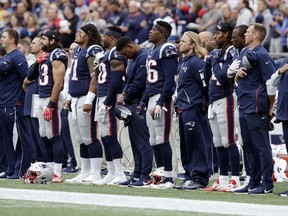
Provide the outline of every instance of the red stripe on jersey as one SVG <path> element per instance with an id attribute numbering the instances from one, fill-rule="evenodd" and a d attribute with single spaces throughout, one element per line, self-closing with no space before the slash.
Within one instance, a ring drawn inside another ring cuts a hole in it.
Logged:
<path id="1" fill-rule="evenodd" d="M 259 85 L 258 89 L 257 87 L 256 96 L 256 105 L 255 103 L 256 107 L 256 113 L 258 113 L 258 107 L 259 109 L 258 102 L 259 97 L 258 99 L 259 96 L 259 92 L 261 85 Z"/>

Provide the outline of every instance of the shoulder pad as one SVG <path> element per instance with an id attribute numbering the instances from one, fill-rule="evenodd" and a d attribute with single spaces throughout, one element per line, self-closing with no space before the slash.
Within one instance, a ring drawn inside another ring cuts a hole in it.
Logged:
<path id="1" fill-rule="evenodd" d="M 225 55 L 224 59 L 228 59 L 226 58 L 231 57 L 233 58 L 235 51 L 234 47 L 233 46 L 229 46 L 231 47 L 228 47 L 225 53 Z"/>
<path id="2" fill-rule="evenodd" d="M 178 51 L 175 45 L 171 43 L 167 43 L 163 44 L 160 50 L 159 57 L 159 59 L 164 58 L 178 57 Z"/>
<path id="3" fill-rule="evenodd" d="M 86 55 L 86 57 L 93 56 L 95 56 L 98 52 L 102 52 L 103 50 L 101 46 L 97 45 L 90 45 L 92 46 L 88 47 Z"/>
<path id="4" fill-rule="evenodd" d="M 66 53 L 63 49 L 58 48 L 54 50 L 53 50 L 50 55 L 50 62 L 52 62 L 54 60 L 66 61 L 68 58 L 67 54 Z"/>
<path id="5" fill-rule="evenodd" d="M 109 53 L 108 59 L 109 61 L 113 59 L 116 59 L 120 61 L 124 61 L 126 59 L 121 55 L 120 55 L 118 51 L 117 52 L 116 47 L 115 47 L 111 49 Z"/>

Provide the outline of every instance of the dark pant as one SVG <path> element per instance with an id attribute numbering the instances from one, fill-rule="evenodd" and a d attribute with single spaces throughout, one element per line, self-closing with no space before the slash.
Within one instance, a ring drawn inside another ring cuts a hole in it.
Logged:
<path id="1" fill-rule="evenodd" d="M 3 144 L 6 160 L 7 158 L 7 166 L 8 164 L 6 171 L 8 175 L 12 175 L 13 174 L 15 170 L 16 159 L 16 153 L 13 146 L 13 130 L 15 119 L 15 108 L 13 107 L 1 107 L 0 110 L 0 140 Z M 0 150 L 3 151 L 3 149 Z"/>
<path id="2" fill-rule="evenodd" d="M 270 189 L 273 185 L 272 178 L 273 165 L 272 160 L 272 155 L 269 138 L 268 129 L 268 120 L 266 115 L 252 114 L 244 114 L 239 111 L 239 120 L 241 128 L 241 134 L 243 141 L 244 149 L 243 147 L 244 153 L 246 152 L 248 161 L 250 169 L 250 181 L 249 183 L 251 187 L 259 186 L 261 179 L 263 185 L 266 189 Z"/>
<path id="3" fill-rule="evenodd" d="M 205 116 L 197 109 L 192 109 L 179 113 L 179 125 L 180 143 L 181 157 L 182 163 L 186 173 L 189 174 L 191 180 L 195 181 L 199 183 L 204 186 L 208 185 L 209 177 L 208 159 L 206 142 L 205 141 L 205 135 L 204 131 L 209 129 L 205 126 L 207 126 Z"/>
<path id="4" fill-rule="evenodd" d="M 132 111 L 132 115 L 130 118 L 130 124 L 128 127 L 129 136 L 134 159 L 134 165 L 135 163 L 134 171 L 134 175 L 138 172 L 141 176 L 138 177 L 148 177 L 152 169 L 153 155 L 153 151 L 149 141 L 149 133 L 148 128 L 146 122 L 146 116 L 144 113 L 142 120 L 136 113 L 136 107 L 137 107 L 136 103 L 133 103 L 130 107 L 131 113 Z"/>

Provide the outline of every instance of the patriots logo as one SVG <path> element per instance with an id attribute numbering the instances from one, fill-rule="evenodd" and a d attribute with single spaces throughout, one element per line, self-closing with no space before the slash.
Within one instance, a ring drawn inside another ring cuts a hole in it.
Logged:
<path id="1" fill-rule="evenodd" d="M 185 73 L 186 73 L 188 68 L 187 67 L 183 67 L 182 69 L 184 72 Z"/>
<path id="2" fill-rule="evenodd" d="M 195 122 L 193 121 L 189 121 L 191 122 L 186 122 L 188 123 L 184 124 L 188 126 L 188 130 L 190 131 L 194 129 L 195 125 Z"/>
<path id="3" fill-rule="evenodd" d="M 170 46 L 170 48 L 169 46 L 167 50 L 165 50 L 165 53 L 167 57 L 173 55 L 177 55 L 177 51 L 173 48 L 175 47 Z"/>
<path id="4" fill-rule="evenodd" d="M 56 50 L 55 55 L 58 60 L 60 56 L 66 56 L 66 53 L 64 51 L 60 50 L 58 51 L 57 52 Z"/>

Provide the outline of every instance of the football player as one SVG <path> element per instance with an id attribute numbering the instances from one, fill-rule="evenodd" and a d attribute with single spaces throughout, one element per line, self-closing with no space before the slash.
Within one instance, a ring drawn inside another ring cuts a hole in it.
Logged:
<path id="1" fill-rule="evenodd" d="M 46 152 L 47 164 L 54 172 L 52 180 L 52 183 L 60 183 L 63 181 L 61 172 L 64 153 L 63 144 L 61 137 L 61 121 L 60 114 L 63 103 L 63 98 L 60 93 L 64 84 L 64 78 L 68 60 L 66 53 L 61 47 L 59 43 L 59 38 L 56 32 L 52 31 L 46 31 L 41 38 L 42 49 L 43 51 L 36 61 L 39 65 L 39 74 L 34 74 L 26 78 L 30 81 L 34 80 L 36 75 L 39 75 L 39 79 L 38 83 L 39 89 L 39 99 L 40 97 L 38 112 L 39 130 L 40 136 L 46 138 L 45 145 L 46 143 Z"/>
<path id="2" fill-rule="evenodd" d="M 150 143 L 153 148 L 157 168 L 164 167 L 164 173 L 165 177 L 157 187 L 158 188 L 172 188 L 174 184 L 172 166 L 172 151 L 169 140 L 171 126 L 172 112 L 172 97 L 175 87 L 174 77 L 177 71 L 177 65 L 178 51 L 174 44 L 166 42 L 171 33 L 172 28 L 170 24 L 161 20 L 154 25 L 149 34 L 149 41 L 155 45 L 149 50 L 147 60 L 146 59 L 147 75 L 146 90 L 137 108 L 137 113 L 142 116 L 142 111 L 147 107 L 146 118 L 150 136 Z"/>
<path id="3" fill-rule="evenodd" d="M 108 50 L 104 53 L 99 53 L 95 58 L 95 64 L 99 71 L 97 87 L 97 94 L 98 98 L 96 119 L 98 120 L 98 124 L 99 132 L 104 148 L 108 172 L 104 178 L 98 181 L 94 181 L 93 184 L 100 185 L 110 184 L 115 185 L 121 182 L 126 181 L 126 177 L 124 173 L 124 169 L 121 163 L 121 161 L 123 154 L 121 147 L 117 139 L 117 119 L 115 115 L 115 106 L 122 92 L 123 86 L 123 76 L 125 75 L 126 61 L 116 50 L 116 44 L 118 40 L 122 35 L 121 28 L 114 26 L 110 26 L 104 31 L 103 41 L 104 47 Z"/>
<path id="4" fill-rule="evenodd" d="M 81 171 L 76 177 L 65 181 L 67 183 L 88 183 L 88 184 L 101 179 L 100 170 L 103 156 L 101 143 L 97 137 L 97 125 L 94 120 L 96 89 L 97 80 L 94 69 L 94 59 L 96 54 L 103 51 L 102 46 L 102 40 L 100 35 L 96 26 L 92 24 L 88 24 L 81 27 L 76 34 L 75 41 L 79 46 L 75 48 L 75 50 L 72 56 L 71 65 L 71 70 L 69 80 L 69 94 L 72 98 L 71 107 L 72 111 L 72 119 L 71 124 L 72 132 L 76 137 L 77 141 L 80 145 Z M 69 110 L 69 102 L 71 99 L 69 97 L 67 103 L 64 103 L 64 108 Z"/>
<path id="5" fill-rule="evenodd" d="M 94 60 L 97 53 L 103 52 L 102 46 L 102 40 L 100 35 L 96 26 L 92 24 L 88 24 L 81 27 L 76 34 L 75 41 L 79 46 L 76 47 L 72 56 L 71 65 L 71 70 L 69 78 L 69 95 L 64 104 L 64 109 L 69 109 L 71 100 L 72 117 L 71 124 L 72 133 L 75 135 L 76 139 L 80 146 L 81 172 L 76 177 L 65 181 L 67 183 L 86 183 L 88 184 L 101 179 L 100 173 L 103 153 L 102 152 L 102 146 L 97 136 L 97 125 L 94 119 L 95 111 L 97 78 L 96 77 L 94 69 Z"/>
<path id="6" fill-rule="evenodd" d="M 208 111 L 208 117 L 213 134 L 213 142 L 217 150 L 218 156 L 218 160 L 220 171 L 219 179 L 210 188 L 206 188 L 207 191 L 227 191 L 240 186 L 239 175 L 240 159 L 239 152 L 234 139 L 235 133 L 234 114 L 235 110 L 236 98 L 234 94 L 234 84 L 229 82 L 227 75 L 227 70 L 233 61 L 234 51 L 231 41 L 232 33 L 234 27 L 231 23 L 223 22 L 216 27 L 214 37 L 219 49 L 215 49 L 210 53 L 210 57 L 207 58 L 205 66 L 205 73 L 206 79 L 209 78 L 209 93 L 210 103 Z M 228 172 L 230 166 L 231 172 L 231 179 L 229 182 Z"/>
<path id="7" fill-rule="evenodd" d="M 127 81 L 122 94 L 121 101 L 123 104 L 127 105 L 131 111 L 132 115 L 129 119 L 130 122 L 128 126 L 128 130 L 134 159 L 134 169 L 133 178 L 127 182 L 119 183 L 119 185 L 123 185 L 129 183 L 129 186 L 136 187 L 140 187 L 145 185 L 149 179 L 149 175 L 152 169 L 153 153 L 152 147 L 149 142 L 149 133 L 147 125 L 145 115 L 141 119 L 136 113 L 136 109 L 138 104 L 141 99 L 142 95 L 145 90 L 147 73 L 146 66 L 146 60 L 148 52 L 147 49 L 141 47 L 134 42 L 129 37 L 125 36 L 120 38 L 117 43 L 116 48 L 119 53 L 128 59 L 130 59 L 129 63 L 127 67 L 127 73 L 126 75 Z"/>

